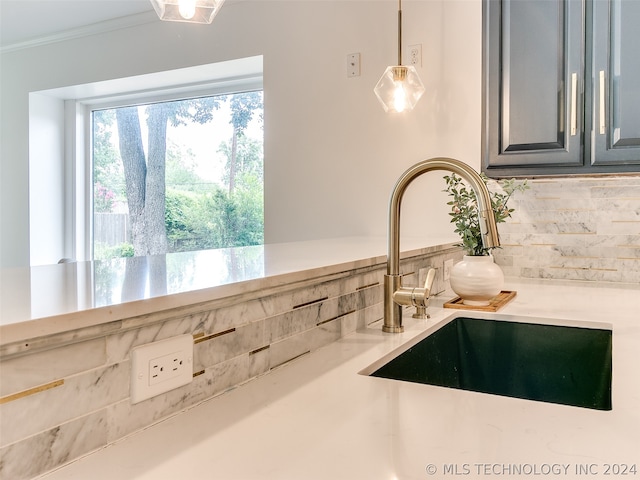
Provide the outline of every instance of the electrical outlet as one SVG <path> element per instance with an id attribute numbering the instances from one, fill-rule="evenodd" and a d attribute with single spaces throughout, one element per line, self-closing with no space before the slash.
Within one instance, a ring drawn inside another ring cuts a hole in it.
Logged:
<path id="1" fill-rule="evenodd" d="M 190 383 L 193 378 L 193 337 L 189 335 L 181 335 L 164 340 L 136 347 L 131 352 L 131 388 L 130 393 L 132 405 L 133 404 Z"/>
<path id="2" fill-rule="evenodd" d="M 444 262 L 444 279 L 445 281 L 449 281 L 452 268 L 453 268 L 453 259 L 449 259 Z"/>
<path id="3" fill-rule="evenodd" d="M 421 67 L 422 65 L 422 44 L 415 44 L 417 45 L 412 45 L 408 47 L 409 59 L 409 64 L 414 66 Z"/>

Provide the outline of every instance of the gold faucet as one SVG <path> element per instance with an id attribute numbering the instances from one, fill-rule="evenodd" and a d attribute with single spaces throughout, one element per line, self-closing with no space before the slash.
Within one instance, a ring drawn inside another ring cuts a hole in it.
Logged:
<path id="1" fill-rule="evenodd" d="M 428 304 L 430 285 L 423 287 L 403 287 L 399 268 L 400 258 L 399 238 L 401 201 L 407 187 L 414 179 L 431 170 L 445 170 L 455 173 L 467 181 L 475 192 L 478 203 L 479 221 L 483 244 L 487 248 L 500 246 L 497 227 L 492 209 L 490 195 L 485 183 L 480 175 L 468 165 L 458 160 L 449 158 L 432 158 L 418 163 L 406 170 L 398 180 L 392 192 L 389 207 L 387 273 L 384 278 L 384 319 L 382 331 L 392 333 L 401 333 L 404 329 L 402 322 L 402 306 L 407 305 L 412 305 L 418 308 L 426 308 Z"/>

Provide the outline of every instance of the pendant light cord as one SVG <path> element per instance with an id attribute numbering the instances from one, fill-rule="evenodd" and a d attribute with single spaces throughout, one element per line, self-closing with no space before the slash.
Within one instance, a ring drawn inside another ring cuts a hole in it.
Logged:
<path id="1" fill-rule="evenodd" d="M 398 0 L 398 62 L 398 66 L 402 66 L 402 10 L 401 1 L 403 0 Z"/>

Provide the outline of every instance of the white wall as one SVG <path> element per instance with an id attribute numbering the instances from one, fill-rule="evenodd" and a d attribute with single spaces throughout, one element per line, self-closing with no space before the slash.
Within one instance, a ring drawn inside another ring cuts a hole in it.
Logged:
<path id="1" fill-rule="evenodd" d="M 64 176 L 64 101 L 36 94 L 38 100 L 29 102 L 29 154 L 32 159 L 42 159 L 37 162 L 38 168 L 29 169 L 29 204 L 30 260 L 32 265 L 54 263 L 65 255 L 64 240 L 64 215 L 65 211 L 64 196 L 65 187 Z"/>
<path id="2" fill-rule="evenodd" d="M 418 70 L 428 91 L 413 112 L 400 116 L 385 114 L 371 91 L 386 66 L 396 61 L 396 0 L 326 1 L 259 1 L 227 2 L 211 26 L 157 22 L 33 48 L 2 53 L 0 160 L 1 201 L 0 266 L 29 265 L 28 92 L 36 91 L 258 55 L 264 55 L 265 125 L 265 241 L 276 242 L 355 235 L 386 235 L 387 200 L 397 177 L 412 164 L 430 156 L 454 156 L 480 168 L 481 0 L 420 0 L 404 2 L 404 45 L 423 44 L 423 66 Z M 450 233 L 440 175 L 431 173 L 409 190 L 403 209 L 403 236 Z M 346 54 L 361 52 L 362 76 L 346 78 Z"/>

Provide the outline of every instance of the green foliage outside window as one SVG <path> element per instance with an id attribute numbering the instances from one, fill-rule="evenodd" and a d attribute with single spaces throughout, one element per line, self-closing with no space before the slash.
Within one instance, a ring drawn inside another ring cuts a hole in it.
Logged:
<path id="1" fill-rule="evenodd" d="M 96 237 L 94 244 L 94 259 L 263 244 L 264 239 L 262 139 L 246 136 L 249 122 L 262 119 L 262 92 L 249 92 L 242 94 L 183 101 L 178 107 L 171 101 L 166 108 L 154 105 L 147 115 L 149 133 L 143 149 L 143 110 L 133 106 L 94 112 L 94 214 L 106 216 L 128 215 L 129 231 L 134 230 L 133 239 L 116 245 L 103 243 Z M 179 144 L 162 132 L 178 125 L 203 125 L 207 127 L 219 109 L 226 105 L 231 114 L 228 120 L 232 127 L 232 137 L 220 143 L 216 153 L 223 158 L 218 183 L 202 178 L 195 166 L 197 162 L 188 142 Z M 148 244 L 145 235 L 158 237 L 157 227 L 149 228 L 155 221 L 144 216 L 161 214 L 164 243 Z"/>

